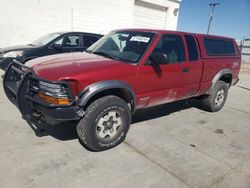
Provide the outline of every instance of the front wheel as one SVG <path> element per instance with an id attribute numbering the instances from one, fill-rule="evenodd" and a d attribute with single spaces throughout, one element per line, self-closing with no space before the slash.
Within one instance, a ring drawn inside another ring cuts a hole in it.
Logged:
<path id="1" fill-rule="evenodd" d="M 215 86 L 213 90 L 209 96 L 202 101 L 203 107 L 206 110 L 212 112 L 216 112 L 220 110 L 224 105 L 227 98 L 228 92 L 228 88 L 229 88 L 228 84 L 222 81 L 218 81 Z"/>
<path id="2" fill-rule="evenodd" d="M 127 103 L 119 97 L 110 95 L 111 96 L 106 96 L 96 100 L 87 108 L 85 115 L 80 121 L 77 126 L 77 133 L 80 141 L 83 146 L 88 149 L 94 151 L 101 151 L 109 149 L 114 147 L 121 143 L 125 138 L 129 128 L 131 120 L 131 112 L 129 107 Z"/>

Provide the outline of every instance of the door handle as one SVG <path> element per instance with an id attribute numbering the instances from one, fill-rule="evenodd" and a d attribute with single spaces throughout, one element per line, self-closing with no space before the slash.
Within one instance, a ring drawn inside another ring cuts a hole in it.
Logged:
<path id="1" fill-rule="evenodd" d="M 183 67 L 182 72 L 186 73 L 189 72 L 189 68 L 184 68 Z"/>

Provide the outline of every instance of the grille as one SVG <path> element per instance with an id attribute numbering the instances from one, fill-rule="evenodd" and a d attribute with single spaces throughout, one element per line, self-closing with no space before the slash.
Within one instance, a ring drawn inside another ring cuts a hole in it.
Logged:
<path id="1" fill-rule="evenodd" d="M 38 94 L 39 88 L 39 84 L 37 80 L 31 77 L 30 76 L 28 83 L 28 92 L 29 96 L 33 97 L 36 96 L 37 92 Z"/>
<path id="2" fill-rule="evenodd" d="M 64 92 L 68 97 L 68 98 L 71 103 L 73 101 L 72 94 L 73 93 L 71 93 L 69 88 L 64 88 Z"/>

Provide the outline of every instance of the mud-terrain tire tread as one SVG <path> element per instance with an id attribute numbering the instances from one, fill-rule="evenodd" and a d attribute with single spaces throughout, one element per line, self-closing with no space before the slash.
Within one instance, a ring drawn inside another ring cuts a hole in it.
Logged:
<path id="1" fill-rule="evenodd" d="M 211 92 L 210 95 L 203 100 L 202 101 L 202 106 L 204 110 L 211 112 L 216 112 L 220 110 L 221 110 L 221 109 L 224 105 L 227 98 L 229 86 L 226 82 L 222 81 L 217 81 L 217 82 L 214 88 Z M 217 92 L 222 88 L 224 88 L 224 100 L 222 104 L 218 107 L 216 107 L 215 100 L 215 99 Z"/>
<path id="2" fill-rule="evenodd" d="M 131 120 L 131 111 L 129 107 L 125 101 L 118 97 L 113 95 L 109 95 L 98 99 L 91 103 L 87 108 L 84 116 L 79 122 L 76 127 L 76 129 L 80 143 L 87 149 L 91 151 L 101 151 L 109 149 L 114 147 L 120 144 L 125 138 L 129 128 Z M 98 115 L 100 113 L 110 106 L 112 105 L 117 105 L 121 107 L 126 111 L 127 115 L 126 120 L 127 118 L 127 123 L 126 123 L 123 137 L 119 140 L 113 145 L 109 147 L 100 147 L 95 139 L 95 137 L 91 136 L 93 132 L 93 127 L 95 131 L 95 125 L 93 125 L 93 123 Z M 99 109 L 104 109 L 102 110 Z"/>

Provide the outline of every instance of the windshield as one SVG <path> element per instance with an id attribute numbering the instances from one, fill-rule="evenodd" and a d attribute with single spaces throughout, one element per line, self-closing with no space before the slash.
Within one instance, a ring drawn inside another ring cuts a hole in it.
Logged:
<path id="1" fill-rule="evenodd" d="M 61 35 L 57 33 L 50 33 L 52 34 L 48 34 L 38 39 L 31 43 L 33 45 L 38 46 L 42 46 L 47 44 L 51 41 L 58 37 L 59 36 Z"/>
<path id="2" fill-rule="evenodd" d="M 123 31 L 116 31 L 118 32 L 113 32 L 105 36 L 99 40 L 97 42 L 87 49 L 87 52 L 97 54 L 114 59 L 121 60 L 131 63 L 137 63 L 151 42 L 155 34 L 154 33 L 146 32 Z"/>

